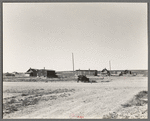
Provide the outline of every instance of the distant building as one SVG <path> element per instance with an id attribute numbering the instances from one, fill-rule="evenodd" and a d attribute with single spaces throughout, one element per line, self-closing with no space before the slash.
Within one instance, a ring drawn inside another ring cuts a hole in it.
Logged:
<path id="1" fill-rule="evenodd" d="M 26 74 L 25 72 L 26 76 L 28 76 L 26 75 L 33 77 L 50 77 L 48 78 L 53 77 L 57 77 L 56 72 L 55 74 L 55 70 L 50 70 L 43 68 L 45 69 L 35 69 L 29 68 L 31 69 L 27 70 Z"/>
<path id="2" fill-rule="evenodd" d="M 8 73 L 8 72 L 2 75 L 7 76 L 14 76 L 16 75 L 12 73 Z"/>
<path id="3" fill-rule="evenodd" d="M 29 68 L 25 74 L 30 76 L 33 77 L 37 77 L 37 75 L 38 69 L 34 69 L 30 68 L 30 70 Z"/>
<path id="4" fill-rule="evenodd" d="M 76 70 L 76 74 L 79 75 L 86 75 L 97 76 L 97 70 L 89 70 L 91 69 L 87 70 L 82 70 L 78 69 L 80 70 Z"/>
<path id="5" fill-rule="evenodd" d="M 18 74 L 18 72 L 14 72 L 16 71 L 13 72 L 11 73 L 15 75 Z"/>
<path id="6" fill-rule="evenodd" d="M 127 70 L 110 70 L 110 73 L 113 74 L 121 74 L 119 73 L 126 74 L 131 74 L 131 71 Z"/>

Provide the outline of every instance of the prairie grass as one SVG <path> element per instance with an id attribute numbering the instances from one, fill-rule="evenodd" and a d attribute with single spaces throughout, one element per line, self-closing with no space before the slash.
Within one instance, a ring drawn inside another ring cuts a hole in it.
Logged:
<path id="1" fill-rule="evenodd" d="M 140 92 L 136 95 L 132 98 L 134 99 L 132 99 L 128 102 L 122 105 L 124 108 L 134 106 L 143 106 L 143 105 L 148 103 L 147 98 L 148 100 L 148 92 L 146 91 L 142 91 Z M 145 99 L 146 99 L 146 100 L 145 101 Z"/>
<path id="2" fill-rule="evenodd" d="M 149 102 L 142 99 L 147 99 L 148 97 L 148 92 L 146 91 L 140 91 L 138 94 L 133 97 L 133 99 L 132 99 L 128 102 L 123 105 L 122 104 L 123 108 L 125 108 L 135 106 L 143 106 Z M 114 113 L 108 113 L 110 114 L 103 115 L 103 119 L 127 119 L 132 118 L 130 116 L 126 115 L 119 114 L 116 112 L 112 112 Z M 147 110 L 143 112 L 141 113 L 144 114 Z"/>

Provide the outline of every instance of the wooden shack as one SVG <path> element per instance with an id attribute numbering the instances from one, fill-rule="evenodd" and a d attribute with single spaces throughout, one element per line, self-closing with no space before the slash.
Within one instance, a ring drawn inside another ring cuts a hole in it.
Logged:
<path id="1" fill-rule="evenodd" d="M 35 69 L 31 68 L 28 70 L 27 71 L 25 74 L 29 74 L 29 76 L 34 77 L 50 77 L 48 78 L 53 77 L 57 77 L 56 72 L 55 74 L 55 70 L 50 70 L 43 68 L 45 69 Z"/>
<path id="2" fill-rule="evenodd" d="M 40 77 L 50 77 L 48 78 L 53 77 L 57 77 L 57 76 L 54 70 L 40 69 L 39 71 L 38 69 L 37 76 Z"/>
<path id="3" fill-rule="evenodd" d="M 37 73 L 38 69 L 36 69 L 30 68 L 30 70 L 29 68 L 25 74 L 27 74 L 31 77 L 37 77 Z"/>

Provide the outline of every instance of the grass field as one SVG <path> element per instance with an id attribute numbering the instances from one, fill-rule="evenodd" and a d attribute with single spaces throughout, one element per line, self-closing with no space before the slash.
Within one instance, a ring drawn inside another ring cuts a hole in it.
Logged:
<path id="1" fill-rule="evenodd" d="M 97 119 L 108 118 L 115 118 L 122 119 L 126 118 L 128 119 L 147 118 L 147 101 L 148 81 L 148 77 L 104 77 L 104 78 L 96 77 L 97 83 L 81 83 L 83 82 L 78 83 L 74 80 L 70 81 L 53 81 L 43 82 L 39 81 L 33 82 L 3 82 L 3 119 L 12 118 L 54 118 L 59 118 L 63 119 L 68 118 L 81 118 L 88 119 L 93 118 Z M 142 96 L 136 96 L 140 94 Z"/>

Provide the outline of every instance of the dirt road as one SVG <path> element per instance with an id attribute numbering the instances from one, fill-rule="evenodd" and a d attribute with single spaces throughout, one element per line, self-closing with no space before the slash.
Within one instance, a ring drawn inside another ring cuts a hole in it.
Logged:
<path id="1" fill-rule="evenodd" d="M 11 113 L 5 114 L 3 118 L 39 118 L 62 118 L 60 119 L 69 118 L 82 118 L 87 119 L 94 118 L 98 119 L 111 112 L 122 112 L 126 110 L 128 110 L 122 107 L 122 105 L 129 101 L 135 95 L 139 92 L 144 90 L 148 90 L 148 78 L 146 77 L 119 77 L 108 79 L 104 79 L 104 81 L 99 80 L 98 83 L 92 83 L 63 82 L 47 82 L 49 83 L 41 82 L 4 82 L 3 85 L 3 92 L 4 99 L 11 99 L 13 95 L 17 99 L 19 99 L 23 93 L 30 93 L 27 91 L 32 90 L 41 90 L 42 94 L 40 95 L 40 99 L 37 103 L 33 105 L 23 106 L 18 109 L 18 110 Z M 30 94 L 35 96 L 35 93 Z M 53 93 L 49 93 L 50 91 L 52 92 L 53 90 Z M 130 109 L 132 113 L 131 108 L 127 108 Z M 147 115 L 148 114 L 144 114 L 144 116 Z M 143 110 L 145 110 L 146 106 Z M 60 91 L 57 90 L 59 89 Z"/>

